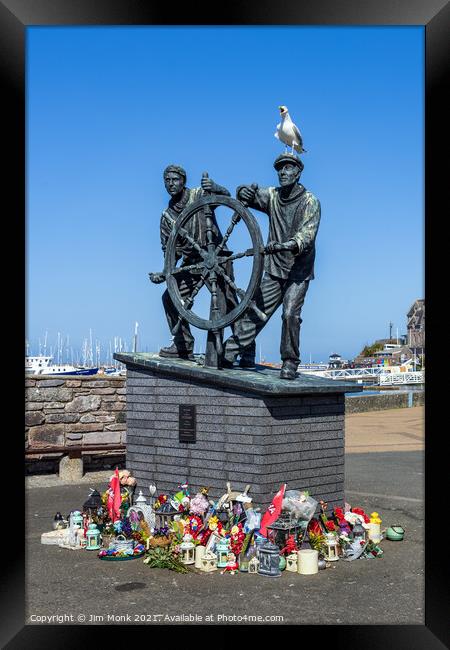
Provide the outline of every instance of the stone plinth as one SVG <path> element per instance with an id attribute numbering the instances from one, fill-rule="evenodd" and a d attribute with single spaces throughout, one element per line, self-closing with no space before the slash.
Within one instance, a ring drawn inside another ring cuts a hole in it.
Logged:
<path id="1" fill-rule="evenodd" d="M 315 499 L 324 499 L 331 507 L 344 502 L 344 392 L 359 391 L 362 386 L 303 375 L 293 381 L 279 380 L 279 371 L 259 365 L 255 370 L 212 370 L 188 361 L 163 359 L 153 354 L 115 354 L 115 358 L 127 365 L 127 399 L 127 467 L 137 479 L 139 488 L 147 495 L 149 483 L 156 483 L 158 493 L 173 493 L 179 483 L 188 482 L 192 493 L 202 486 L 209 486 L 211 498 L 219 498 L 226 490 L 226 481 L 230 481 L 233 490 L 243 490 L 246 484 L 251 484 L 250 494 L 257 505 L 267 505 L 284 482 L 288 489 L 308 490 Z M 196 443 L 179 443 L 179 405 L 196 405 Z"/>

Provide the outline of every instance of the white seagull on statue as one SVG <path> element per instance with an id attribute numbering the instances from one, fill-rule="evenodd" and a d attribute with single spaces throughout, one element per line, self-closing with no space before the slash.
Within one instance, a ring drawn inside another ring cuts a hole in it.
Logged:
<path id="1" fill-rule="evenodd" d="M 292 154 L 295 149 L 298 153 L 302 153 L 306 151 L 303 147 L 302 136 L 297 126 L 292 121 L 286 106 L 280 106 L 279 108 L 281 117 L 281 121 L 277 126 L 277 130 L 274 135 L 277 138 L 286 145 L 285 152 L 290 145 Z"/>

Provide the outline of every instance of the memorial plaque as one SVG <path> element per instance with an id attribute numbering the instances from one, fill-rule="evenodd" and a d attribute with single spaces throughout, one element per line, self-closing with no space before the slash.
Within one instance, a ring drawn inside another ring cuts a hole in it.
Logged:
<path id="1" fill-rule="evenodd" d="M 179 442 L 188 443 L 196 443 L 196 405 L 179 405 Z"/>

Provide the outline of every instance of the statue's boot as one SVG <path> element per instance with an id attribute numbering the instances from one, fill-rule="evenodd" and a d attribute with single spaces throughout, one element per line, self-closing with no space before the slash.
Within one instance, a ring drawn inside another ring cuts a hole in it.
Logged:
<path id="1" fill-rule="evenodd" d="M 234 366 L 234 362 L 228 359 L 224 356 L 222 356 L 220 362 L 220 367 L 224 369 L 232 369 Z"/>
<path id="2" fill-rule="evenodd" d="M 161 348 L 159 352 L 159 356 L 167 358 L 179 358 L 184 359 L 195 360 L 193 353 L 193 349 L 186 348 L 185 346 L 179 348 L 173 341 L 172 345 L 165 347 Z"/>
<path id="3" fill-rule="evenodd" d="M 256 356 L 256 347 L 255 343 L 253 343 L 241 353 L 239 364 L 239 367 L 245 369 L 254 369 L 256 366 L 255 358 Z"/>
<path id="4" fill-rule="evenodd" d="M 291 360 L 284 360 L 282 366 L 280 373 L 280 379 L 294 380 L 296 378 L 296 374 L 298 363 Z"/>

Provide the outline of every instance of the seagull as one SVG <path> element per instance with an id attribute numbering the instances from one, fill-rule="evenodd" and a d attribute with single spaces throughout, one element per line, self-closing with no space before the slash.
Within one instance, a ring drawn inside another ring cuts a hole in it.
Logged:
<path id="1" fill-rule="evenodd" d="M 303 148 L 302 136 L 297 126 L 292 121 L 286 106 L 279 106 L 280 113 L 282 121 L 277 125 L 277 130 L 274 135 L 276 138 L 285 143 L 286 147 L 285 151 L 287 151 L 287 147 L 291 145 L 291 152 L 293 155 L 294 149 L 300 153 L 306 152 Z"/>

